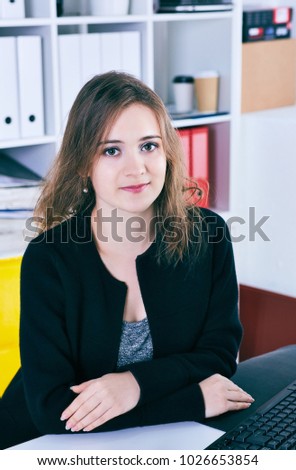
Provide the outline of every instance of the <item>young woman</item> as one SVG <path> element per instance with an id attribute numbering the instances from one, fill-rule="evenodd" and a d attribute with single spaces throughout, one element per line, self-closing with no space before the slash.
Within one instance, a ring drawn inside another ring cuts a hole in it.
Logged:
<path id="1" fill-rule="evenodd" d="M 183 168 L 183 156 L 180 141 L 160 98 L 142 82 L 126 74 L 110 72 L 91 79 L 80 91 L 71 110 L 60 151 L 46 182 L 36 209 L 36 220 L 41 226 L 41 233 L 30 242 L 23 258 L 21 280 L 21 308 L 20 341 L 22 367 L 7 389 L 0 403 L 0 442 L 3 448 L 43 434 L 88 431 L 102 431 L 187 420 L 199 421 L 228 411 L 246 408 L 253 402 L 253 398 L 229 380 L 236 368 L 236 359 L 241 337 L 241 327 L 238 317 L 237 284 L 231 243 L 226 224 L 217 214 L 190 204 Z"/>

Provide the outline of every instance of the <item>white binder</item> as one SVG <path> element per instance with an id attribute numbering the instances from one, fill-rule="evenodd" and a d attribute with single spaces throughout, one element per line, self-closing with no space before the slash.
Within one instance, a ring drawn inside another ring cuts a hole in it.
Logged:
<path id="1" fill-rule="evenodd" d="M 17 36 L 18 75 L 20 120 L 20 129 L 21 137 L 35 137 L 44 135 L 44 108 L 43 85 L 42 55 L 41 40 L 41 36 Z"/>
<path id="2" fill-rule="evenodd" d="M 62 125 L 64 126 L 71 107 L 81 87 L 81 67 L 80 44 L 80 34 L 66 34 L 58 36 L 59 44 L 59 62 L 60 84 L 61 113 Z"/>
<path id="3" fill-rule="evenodd" d="M 88 34 L 81 34 L 80 41 L 81 67 L 81 87 L 89 80 L 95 75 L 101 73 L 101 48 L 100 33 L 90 33 Z"/>
<path id="4" fill-rule="evenodd" d="M 24 0 L 0 0 L 0 18 L 24 18 L 25 16 L 25 4 Z"/>
<path id="5" fill-rule="evenodd" d="M 16 37 L 0 37 L 0 139 L 3 140 L 15 139 L 19 138 L 19 123 L 18 100 L 17 68 Z"/>
<path id="6" fill-rule="evenodd" d="M 141 52 L 140 31 L 126 31 L 121 33 L 121 70 L 125 72 L 129 73 L 140 79 L 141 79 Z"/>
<path id="7" fill-rule="evenodd" d="M 104 73 L 113 70 L 121 70 L 121 32 L 107 32 L 105 33 L 100 33 L 101 37 L 101 44 L 102 60 L 101 64 L 102 68 L 102 73 Z"/>

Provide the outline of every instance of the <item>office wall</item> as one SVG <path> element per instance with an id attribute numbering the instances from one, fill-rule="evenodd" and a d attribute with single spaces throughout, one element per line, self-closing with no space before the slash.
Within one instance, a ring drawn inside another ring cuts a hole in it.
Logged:
<path id="1" fill-rule="evenodd" d="M 241 271 L 240 283 L 286 295 L 296 297 L 296 209 L 295 205 L 296 147 L 296 107 L 282 108 L 243 115 L 241 125 L 241 149 L 243 161 L 243 171 L 240 177 L 244 204 L 244 215 L 250 226 L 249 208 L 255 208 L 255 219 L 256 223 L 264 216 L 270 217 L 261 227 L 270 241 L 265 240 L 256 232 L 253 241 L 248 233 L 241 247 L 245 254 L 244 259 L 245 269 Z"/>
<path id="2" fill-rule="evenodd" d="M 241 320 L 244 326 L 244 334 L 240 350 L 240 361 L 265 353 L 290 344 L 295 344 L 295 330 L 296 320 L 295 316 L 296 308 L 296 298 L 282 295 L 246 286 L 240 286 L 240 302 L 241 306 L 240 311 Z"/>

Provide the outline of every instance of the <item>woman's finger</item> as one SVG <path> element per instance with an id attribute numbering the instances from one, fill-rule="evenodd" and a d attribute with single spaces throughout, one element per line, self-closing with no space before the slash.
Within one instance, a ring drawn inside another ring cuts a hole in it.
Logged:
<path id="1" fill-rule="evenodd" d="M 107 405 L 107 403 L 100 403 L 90 412 L 78 421 L 75 425 L 71 427 L 71 431 L 76 432 L 89 427 L 93 425 L 93 423 L 97 422 L 110 408 L 110 405 Z M 96 427 L 95 425 L 93 428 Z"/>
<path id="2" fill-rule="evenodd" d="M 91 431 L 97 427 L 101 426 L 102 425 L 108 421 L 118 416 L 118 413 L 115 413 L 115 412 L 114 408 L 110 408 L 103 414 L 89 425 L 83 428 L 83 431 L 87 432 Z"/>
<path id="3" fill-rule="evenodd" d="M 230 401 L 242 402 L 253 403 L 254 401 L 253 397 L 247 393 L 243 391 L 237 390 L 230 390 L 232 391 L 227 391 L 226 398 Z"/>
<path id="4" fill-rule="evenodd" d="M 252 403 L 251 402 L 247 402 L 233 401 L 228 400 L 227 403 L 227 407 L 226 411 L 237 411 L 249 408 L 250 407 Z"/>
<path id="5" fill-rule="evenodd" d="M 91 396 L 86 398 L 69 418 L 66 423 L 66 426 L 65 426 L 67 430 L 72 429 L 82 420 L 101 404 L 101 399 L 95 394 Z"/>
<path id="6" fill-rule="evenodd" d="M 82 407 L 87 407 L 89 402 L 90 404 L 92 399 L 94 395 L 94 390 L 89 388 L 79 394 L 72 402 L 63 412 L 60 419 L 63 421 L 67 420 L 73 416 L 77 411 L 82 409 Z M 86 412 L 88 412 L 92 409 L 90 409 Z"/>

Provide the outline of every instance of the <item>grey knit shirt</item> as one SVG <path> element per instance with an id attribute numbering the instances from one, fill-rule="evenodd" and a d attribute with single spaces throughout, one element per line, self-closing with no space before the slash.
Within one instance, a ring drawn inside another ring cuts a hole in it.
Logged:
<path id="1" fill-rule="evenodd" d="M 117 364 L 117 368 L 133 363 L 144 361 L 151 360 L 153 356 L 153 348 L 148 319 L 144 318 L 142 321 L 132 322 L 122 321 L 122 331 Z"/>

